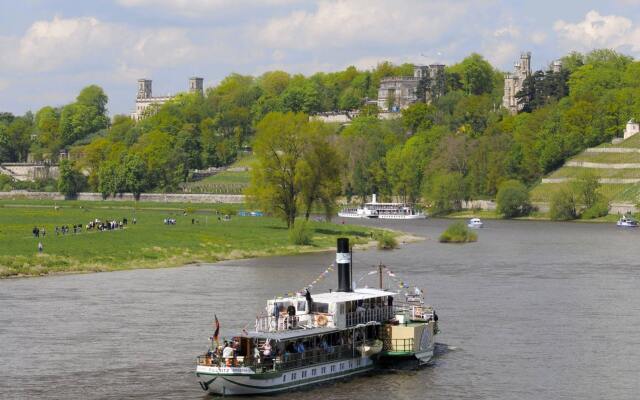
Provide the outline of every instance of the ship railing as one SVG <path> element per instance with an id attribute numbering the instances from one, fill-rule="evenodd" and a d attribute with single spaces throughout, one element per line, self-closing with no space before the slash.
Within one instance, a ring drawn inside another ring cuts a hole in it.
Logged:
<path id="1" fill-rule="evenodd" d="M 390 352 L 414 352 L 414 342 L 413 338 L 399 339 L 383 338 L 383 351 Z"/>
<path id="2" fill-rule="evenodd" d="M 308 329 L 318 327 L 333 327 L 334 325 L 333 315 L 329 314 L 313 314 L 301 314 L 293 316 L 285 315 L 274 316 L 272 315 L 260 315 L 256 317 L 255 326 L 255 330 L 258 332 L 273 332 L 284 331 L 294 329 Z"/>
<path id="3" fill-rule="evenodd" d="M 395 315 L 403 315 L 406 319 L 415 320 L 421 320 L 428 321 L 434 319 L 434 310 L 429 306 L 423 304 L 405 303 L 397 303 L 395 306 Z"/>
<path id="4" fill-rule="evenodd" d="M 361 324 L 366 324 L 370 322 L 384 322 L 390 319 L 394 316 L 394 306 L 383 306 L 381 307 L 371 308 L 367 309 L 363 308 L 359 310 L 352 312 L 346 313 L 346 323 L 347 327 L 352 327 Z"/>
<path id="5" fill-rule="evenodd" d="M 333 346 L 326 346 L 323 348 L 317 348 L 298 353 L 288 353 L 280 354 L 272 358 L 236 357 L 226 359 L 215 355 L 202 355 L 197 357 L 197 365 L 225 368 L 249 368 L 255 372 L 264 372 L 289 370 L 314 365 L 321 364 L 347 358 L 352 358 L 361 355 L 358 347 L 369 342 L 357 342 L 355 345 L 349 344 Z"/>

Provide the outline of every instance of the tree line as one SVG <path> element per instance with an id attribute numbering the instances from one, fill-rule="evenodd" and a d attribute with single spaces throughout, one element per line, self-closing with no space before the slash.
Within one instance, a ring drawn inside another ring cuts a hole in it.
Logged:
<path id="1" fill-rule="evenodd" d="M 372 70 L 362 72 L 353 67 L 333 73 L 318 73 L 307 77 L 274 70 L 257 77 L 233 74 L 202 94 L 181 94 L 166 104 L 151 109 L 139 123 L 124 115 L 107 120 L 107 96 L 95 85 L 82 90 L 75 102 L 60 108 L 48 107 L 19 117 L 0 113 L 0 161 L 24 161 L 30 153 L 35 159 L 56 158 L 61 148 L 69 151 L 71 161 L 65 167 L 74 172 L 65 174 L 75 179 L 69 187 L 98 191 L 106 195 L 124 192 L 173 191 L 190 178 L 190 170 L 231 164 L 241 150 L 253 147 L 258 162 L 249 193 L 270 198 L 277 195 L 261 183 L 270 182 L 290 191 L 280 213 L 291 223 L 293 215 L 306 215 L 315 203 L 329 210 L 338 194 L 357 200 L 373 193 L 388 197 L 397 196 L 409 202 L 423 201 L 439 213 L 458 209 L 464 199 L 494 198 L 503 183 L 514 180 L 529 188 L 575 153 L 620 135 L 627 120 L 640 114 L 640 63 L 611 50 L 596 50 L 586 54 L 572 53 L 562 58 L 563 68 L 558 74 L 548 70 L 535 71 L 518 94 L 524 112 L 511 116 L 502 108 L 503 74 L 477 53 L 445 68 L 445 94 L 429 104 L 419 102 L 402 111 L 401 119 L 381 121 L 365 100 L 376 97 L 380 78 L 413 74 L 413 65 L 382 63 Z M 308 121 L 309 113 L 360 108 L 362 114 L 346 127 Z M 263 151 L 269 143 L 287 148 L 271 148 L 272 156 L 291 151 L 297 154 L 290 159 L 270 160 Z"/>

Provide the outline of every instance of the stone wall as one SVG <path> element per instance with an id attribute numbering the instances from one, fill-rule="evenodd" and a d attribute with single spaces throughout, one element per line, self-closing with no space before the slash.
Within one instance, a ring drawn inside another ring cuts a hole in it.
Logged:
<path id="1" fill-rule="evenodd" d="M 240 204 L 245 202 L 245 195 L 203 194 L 178 194 L 146 193 L 140 195 L 140 201 L 167 203 L 211 203 Z M 9 192 L 0 192 L 0 199 L 18 199 L 41 200 L 65 200 L 64 196 L 58 193 L 42 192 L 33 192 L 16 190 Z M 89 201 L 103 201 L 101 193 L 79 193 L 76 200 Z M 134 201 L 135 199 L 132 194 L 128 193 L 119 196 L 107 198 L 107 200 L 114 201 Z"/>

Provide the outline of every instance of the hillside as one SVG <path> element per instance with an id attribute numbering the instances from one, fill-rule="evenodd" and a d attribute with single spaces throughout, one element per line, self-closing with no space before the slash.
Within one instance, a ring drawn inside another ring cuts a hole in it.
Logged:
<path id="1" fill-rule="evenodd" d="M 598 177 L 601 185 L 599 192 L 612 202 L 624 202 L 637 203 L 640 198 L 640 135 L 636 135 L 616 144 L 605 144 L 588 149 L 566 161 L 563 166 L 543 178 L 540 184 L 535 187 L 531 193 L 532 200 L 541 202 L 548 201 L 556 190 L 570 182 L 586 169 L 592 170 Z"/>

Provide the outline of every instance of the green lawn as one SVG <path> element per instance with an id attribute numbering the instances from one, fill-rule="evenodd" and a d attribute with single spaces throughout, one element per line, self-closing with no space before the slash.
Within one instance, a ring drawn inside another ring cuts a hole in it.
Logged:
<path id="1" fill-rule="evenodd" d="M 580 174 L 588 170 L 592 172 L 601 178 L 640 178 L 640 169 L 608 169 L 590 168 L 590 169 L 578 167 L 569 167 L 565 166 L 555 171 L 547 177 L 552 178 L 574 178 L 580 176 Z"/>
<path id="2" fill-rule="evenodd" d="M 640 184 L 602 184 L 598 191 L 608 199 L 614 202 L 625 202 L 636 203 L 640 201 Z M 549 202 L 554 193 L 567 184 L 559 183 L 546 183 L 537 185 L 530 193 L 531 200 L 537 202 Z"/>
<path id="3" fill-rule="evenodd" d="M 584 152 L 570 159 L 570 161 L 583 161 L 599 163 L 640 163 L 640 153 L 596 153 Z"/>
<path id="4" fill-rule="evenodd" d="M 20 275 L 36 275 L 60 272 L 80 272 L 177 266 L 197 262 L 210 262 L 227 259 L 295 253 L 330 248 L 335 245 L 336 237 L 346 235 L 360 242 L 367 242 L 375 229 L 319 222 L 309 222 L 313 233 L 313 246 L 290 246 L 287 228 L 280 220 L 268 217 L 232 217 L 230 221 L 218 221 L 215 206 L 198 204 L 177 205 L 173 204 L 141 203 L 135 208 L 120 202 L 57 202 L 58 207 L 47 201 L 0 201 L 0 277 Z M 85 225 L 91 220 L 97 218 L 103 220 L 128 218 L 130 222 L 135 215 L 137 225 L 130 224 L 123 230 L 99 232 L 95 231 L 55 236 L 53 226 L 80 224 Z M 34 238 L 31 232 L 34 226 L 45 227 L 47 234 L 44 238 Z M 171 217 L 177 220 L 177 225 L 163 225 L 163 218 Z M 43 243 L 44 251 L 41 255 L 37 253 L 38 240 Z M 234 208 L 224 205 L 217 208 L 226 211 Z M 190 210 L 185 217 L 182 206 L 187 206 Z M 191 218 L 197 219 L 200 223 L 192 224 Z"/>
<path id="5" fill-rule="evenodd" d="M 193 193 L 220 193 L 241 194 L 248 184 L 250 179 L 250 174 L 248 170 L 242 170 L 238 171 L 224 171 L 197 181 L 187 183 L 186 188 Z M 251 155 L 242 157 L 230 166 L 230 168 L 249 168 L 251 164 L 255 161 L 255 157 Z"/>

